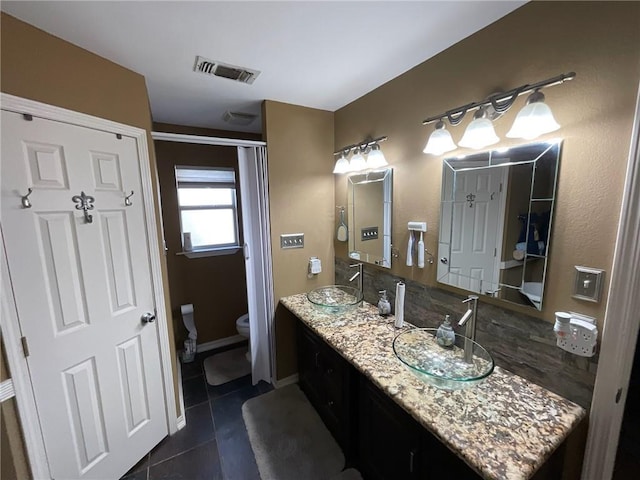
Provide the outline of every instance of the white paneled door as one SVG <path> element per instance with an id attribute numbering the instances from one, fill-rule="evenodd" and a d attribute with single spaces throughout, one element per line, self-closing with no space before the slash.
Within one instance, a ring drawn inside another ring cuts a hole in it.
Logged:
<path id="1" fill-rule="evenodd" d="M 154 306 L 149 251 L 136 140 L 129 137 L 34 117 L 30 121 L 19 114 L 2 111 L 2 230 L 11 280 L 14 297 L 21 330 L 29 349 L 27 361 L 51 476 L 56 479 L 85 478 L 118 478 L 164 437 L 168 431 L 160 360 L 158 326 L 153 320 Z M 21 198 L 30 187 L 32 191 L 28 198 L 31 208 L 24 208 Z M 81 210 L 83 192 L 89 210 Z M 124 197 L 134 191 L 128 202 Z"/>
<path id="2" fill-rule="evenodd" d="M 451 282 L 464 289 L 479 293 L 484 293 L 498 286 L 499 263 L 500 253 L 496 248 L 498 236 L 502 234 L 501 208 L 503 203 L 502 183 L 503 179 L 502 169 L 494 168 L 457 172 L 453 206 L 450 264 Z"/>

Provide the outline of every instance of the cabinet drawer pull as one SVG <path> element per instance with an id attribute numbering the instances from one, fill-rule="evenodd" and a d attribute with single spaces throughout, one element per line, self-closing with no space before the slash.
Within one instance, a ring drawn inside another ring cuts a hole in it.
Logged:
<path id="1" fill-rule="evenodd" d="M 414 473 L 414 460 L 416 451 L 415 450 L 410 451 L 409 456 L 409 473 Z"/>
<path id="2" fill-rule="evenodd" d="M 318 367 L 319 367 L 319 352 L 315 352 L 315 366 Z"/>
<path id="3" fill-rule="evenodd" d="M 327 404 L 329 407 L 333 407 L 335 403 L 335 402 L 331 400 L 327 402 Z"/>
<path id="4" fill-rule="evenodd" d="M 328 368 L 326 371 L 326 374 L 329 375 L 333 374 L 334 370 L 332 368 Z"/>

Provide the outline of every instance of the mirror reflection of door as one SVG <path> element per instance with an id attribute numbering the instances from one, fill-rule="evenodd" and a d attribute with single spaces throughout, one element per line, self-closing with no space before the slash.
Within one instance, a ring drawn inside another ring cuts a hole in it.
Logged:
<path id="1" fill-rule="evenodd" d="M 497 250 L 497 239 L 502 237 L 502 222 L 504 207 L 503 183 L 504 169 L 494 168 L 458 172 L 455 180 L 453 210 L 450 264 L 451 282 L 457 286 L 476 293 L 487 293 L 498 283 L 500 254 Z"/>
<path id="2" fill-rule="evenodd" d="M 551 141 L 477 153 L 444 159 L 442 189 L 437 278 L 439 282 L 509 302 L 538 309 L 542 308 L 545 278 L 551 233 L 561 142 Z"/>

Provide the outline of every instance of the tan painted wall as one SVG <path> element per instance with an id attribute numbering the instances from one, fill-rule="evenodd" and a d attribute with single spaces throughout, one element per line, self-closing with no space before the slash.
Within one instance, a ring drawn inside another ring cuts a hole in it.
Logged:
<path id="1" fill-rule="evenodd" d="M 334 254 L 331 240 L 335 232 L 333 225 L 335 214 L 333 170 L 333 113 L 266 100 L 263 105 L 263 119 L 266 136 L 268 155 L 271 233 L 275 303 L 282 297 L 311 290 L 316 287 L 333 283 L 334 277 Z M 297 371 L 295 355 L 295 324 L 291 317 L 276 313 L 276 328 L 277 378 L 282 379 Z M 280 235 L 286 233 L 305 233 L 305 246 L 301 249 L 280 250 Z M 308 262 L 310 256 L 318 256 L 322 262 L 322 273 L 311 278 L 307 278 Z"/>
<path id="2" fill-rule="evenodd" d="M 390 139 L 381 146 L 394 169 L 393 244 L 407 245 L 408 235 L 406 225 L 409 220 L 426 220 L 430 226 L 424 242 L 430 252 L 437 252 L 442 158 L 423 154 L 422 150 L 433 127 L 420 125 L 424 118 L 482 98 L 500 89 L 505 90 L 571 71 L 578 73 L 575 81 L 543 90 L 562 129 L 543 138 L 564 137 L 544 307 L 539 316 L 551 322 L 555 310 L 572 310 L 597 317 L 601 328 L 607 297 L 597 304 L 572 299 L 573 265 L 582 265 L 605 269 L 610 275 L 628 152 L 633 112 L 640 75 L 640 2 L 531 2 L 511 14 L 336 112 L 335 117 L 335 147 L 353 143 L 366 136 L 388 135 Z M 402 254 L 392 267 L 392 273 L 436 286 L 436 264 L 422 270 L 405 266 Z M 513 108 L 495 123 L 497 135 L 504 138 L 524 100 L 522 96 Z M 345 177 L 336 177 L 336 204 L 344 203 L 347 197 Z M 455 141 L 459 141 L 470 118 L 465 118 L 461 126 L 450 128 Z M 336 256 L 347 258 L 346 246 L 336 241 Z M 521 142 L 503 140 L 496 146 L 514 145 Z"/>
<path id="3" fill-rule="evenodd" d="M 2 12 L 0 25 L 1 67 L 0 87 L 3 92 L 138 127 L 151 131 L 151 118 L 146 86 L 144 77 L 136 73 L 31 26 Z M 176 388 L 176 406 L 178 406 L 178 395 L 172 323 L 168 321 L 174 381 Z M 153 182 L 156 189 L 155 156 L 150 136 L 148 136 Z M 165 300 L 170 310 L 166 263 L 162 256 L 163 281 L 166 287 Z M 156 208 L 156 216 L 160 225 L 160 211 Z"/>
<path id="4" fill-rule="evenodd" d="M 246 287 L 245 262 L 241 250 L 233 254 L 190 259 L 177 253 L 182 251 L 182 245 L 175 175 L 175 165 L 229 167 L 236 169 L 240 239 L 242 245 L 241 192 L 239 186 L 237 151 L 236 147 L 192 144 L 162 141 L 156 141 L 155 146 L 160 184 L 164 229 L 167 248 L 167 263 L 177 349 L 182 348 L 182 343 L 187 337 L 187 331 L 181 319 L 180 305 L 190 303 L 194 305 L 194 317 L 198 335 L 197 343 L 200 344 L 227 337 L 237 335 L 235 320 L 248 311 Z"/>
<path id="5" fill-rule="evenodd" d="M 173 316 L 176 348 L 180 350 L 187 334 L 181 319 L 180 305 L 193 302 L 199 344 L 238 334 L 234 323 L 239 316 L 247 312 L 246 280 L 244 260 L 240 252 L 235 255 L 194 259 L 174 255 L 181 249 L 180 233 L 173 167 L 177 164 L 202 165 L 237 166 L 236 147 L 222 147 L 165 142 L 154 142 L 157 160 L 165 238 L 169 251 L 167 257 L 169 283 Z M 262 140 L 262 135 L 256 134 L 153 122 L 153 130 L 160 132 L 251 140 Z M 241 194 L 238 183 L 239 213 L 241 206 Z M 242 221 L 240 216 L 239 223 L 240 233 L 242 239 Z"/>

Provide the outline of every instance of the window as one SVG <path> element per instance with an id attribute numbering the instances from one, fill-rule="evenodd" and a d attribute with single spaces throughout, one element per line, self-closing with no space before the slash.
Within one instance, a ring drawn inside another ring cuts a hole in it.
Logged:
<path id="1" fill-rule="evenodd" d="M 231 168 L 196 167 L 176 166 L 176 177 L 181 229 L 183 240 L 183 249 L 185 233 L 190 233 L 193 251 L 203 251 L 220 250 L 239 247 L 235 171 Z"/>

